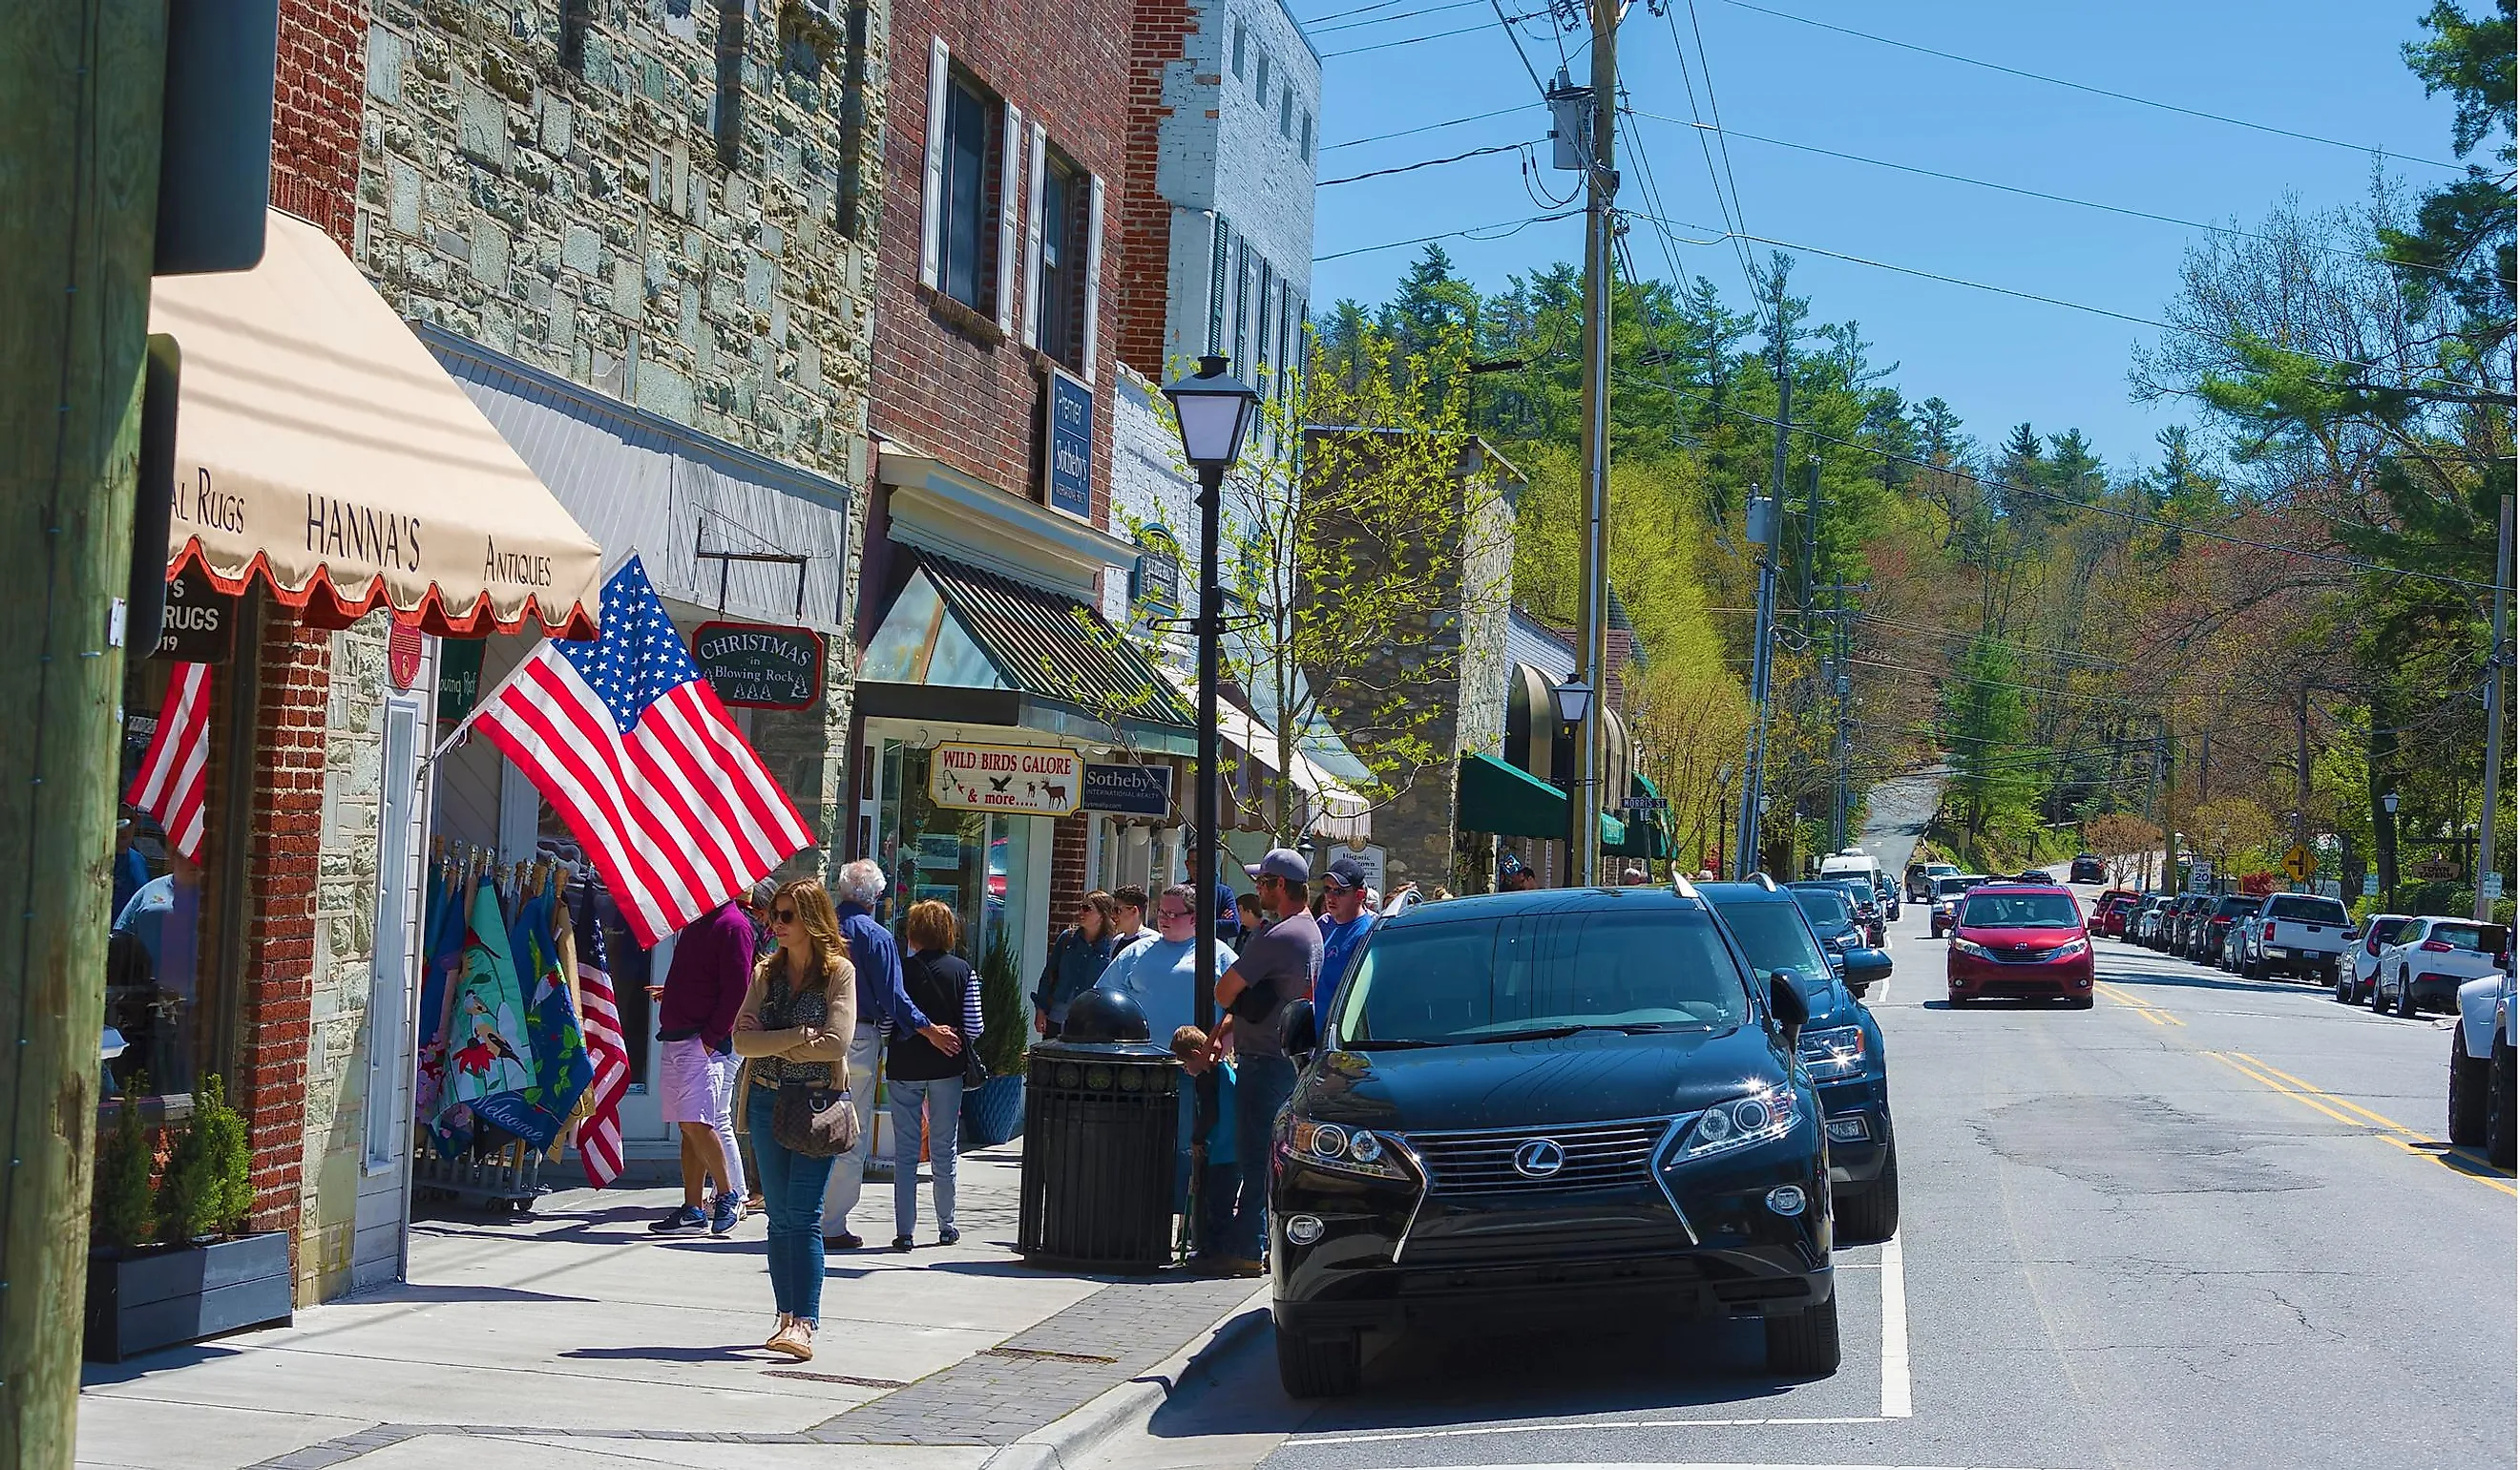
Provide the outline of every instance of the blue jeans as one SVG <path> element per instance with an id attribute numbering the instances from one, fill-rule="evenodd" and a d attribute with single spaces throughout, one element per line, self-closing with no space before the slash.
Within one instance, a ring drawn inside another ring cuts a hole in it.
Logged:
<path id="1" fill-rule="evenodd" d="M 1240 1178 L 1229 1226 L 1218 1246 L 1228 1255 L 1242 1260 L 1260 1260 L 1266 1237 L 1266 1218 L 1275 1118 L 1291 1097 L 1296 1074 L 1293 1062 L 1284 1056 L 1241 1055 L 1235 1093 L 1237 1162 Z"/>
<path id="2" fill-rule="evenodd" d="M 768 1222 L 768 1264 L 777 1311 L 818 1324 L 826 1256 L 822 1231 L 823 1194 L 835 1160 L 797 1154 L 779 1142 L 772 1134 L 777 1089 L 751 1087 L 745 1104 L 746 1128 L 752 1141 Z"/>
<path id="3" fill-rule="evenodd" d="M 913 1236 L 919 1213 L 917 1196 L 922 1112 L 925 1109 L 935 1211 L 940 1231 L 956 1228 L 958 1136 L 963 1082 L 960 1076 L 926 1081 L 886 1080 L 886 1096 L 893 1124 L 894 1159 L 894 1209 L 897 1237 Z"/>

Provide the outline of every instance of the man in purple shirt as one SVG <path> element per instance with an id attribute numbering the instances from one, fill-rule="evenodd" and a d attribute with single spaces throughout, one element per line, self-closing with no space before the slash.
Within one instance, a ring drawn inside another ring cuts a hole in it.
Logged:
<path id="1" fill-rule="evenodd" d="M 732 1126 L 732 1093 L 737 1065 L 731 1049 L 731 1033 L 748 987 L 754 952 L 754 928 L 742 908 L 729 900 L 678 933 L 657 1011 L 660 1057 L 658 1087 L 663 1120 L 679 1126 L 684 1205 L 649 1226 L 653 1233 L 730 1233 L 741 1221 L 744 1182 Z M 703 1195 L 703 1180 L 713 1179 L 720 1188 L 712 1198 Z"/>

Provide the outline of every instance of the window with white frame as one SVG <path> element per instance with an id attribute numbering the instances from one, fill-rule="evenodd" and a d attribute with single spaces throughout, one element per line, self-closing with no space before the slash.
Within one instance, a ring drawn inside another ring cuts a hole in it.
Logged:
<path id="1" fill-rule="evenodd" d="M 924 185 L 922 196 L 921 284 L 973 311 L 993 315 L 1000 331 L 1012 333 L 1016 319 L 1019 181 L 1024 129 L 1021 111 L 955 66 L 942 38 L 931 40 Z"/>
<path id="2" fill-rule="evenodd" d="M 1081 330 L 1085 247 L 1084 231 L 1090 186 L 1087 176 L 1055 151 L 1046 159 L 1040 199 L 1041 261 L 1037 277 L 1036 345 L 1046 354 L 1073 371 L 1081 366 Z"/>

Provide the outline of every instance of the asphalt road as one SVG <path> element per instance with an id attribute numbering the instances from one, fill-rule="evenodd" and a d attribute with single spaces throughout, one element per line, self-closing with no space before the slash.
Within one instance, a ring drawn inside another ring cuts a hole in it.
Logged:
<path id="1" fill-rule="evenodd" d="M 1070 1467 L 1270 1466 L 1274 1470 L 1492 1465 L 2027 1467 L 2467 1467 L 2515 1463 L 2515 1197 L 2512 1178 L 2443 1146 L 2449 1022 L 2377 1017 L 2303 984 L 2252 982 L 2104 940 L 2096 1009 L 1949 1008 L 1942 1000 L 1943 943 L 1927 938 L 1920 905 L 1893 927 L 1897 972 L 1870 1000 L 1886 1032 L 1905 1189 L 1903 1230 L 1891 1244 L 1840 1252 L 1844 1366 L 1824 1382 L 1780 1382 L 1761 1372 L 1755 1324 L 1602 1320 L 1581 1333 L 1493 1331 L 1372 1347 L 1364 1391 L 1352 1400 L 1297 1403 L 1280 1394 L 1266 1331 L 1189 1374 L 1164 1405 Z"/>

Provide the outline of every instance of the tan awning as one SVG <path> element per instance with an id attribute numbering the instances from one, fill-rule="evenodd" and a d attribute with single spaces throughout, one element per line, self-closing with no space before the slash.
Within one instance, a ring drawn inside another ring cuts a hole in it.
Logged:
<path id="1" fill-rule="evenodd" d="M 598 631 L 602 555 L 597 547 L 329 237 L 311 224 L 272 211 L 264 260 L 250 272 L 160 278 L 154 284 L 150 331 L 174 337 L 182 360 L 169 575 L 190 565 L 229 595 L 259 576 L 281 601 L 342 622 L 383 603 L 401 619 L 439 635 L 475 636 L 539 624 L 561 637 L 592 638 Z"/>

